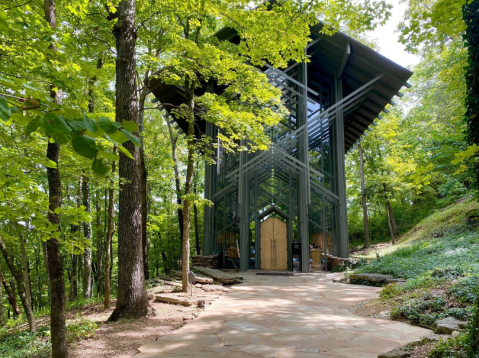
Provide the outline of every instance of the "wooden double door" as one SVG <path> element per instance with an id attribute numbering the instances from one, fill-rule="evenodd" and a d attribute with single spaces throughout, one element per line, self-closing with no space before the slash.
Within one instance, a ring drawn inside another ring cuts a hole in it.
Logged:
<path id="1" fill-rule="evenodd" d="M 276 218 L 270 218 L 261 223 L 261 269 L 272 270 L 288 270 L 287 239 L 287 224 L 281 220 Z"/>

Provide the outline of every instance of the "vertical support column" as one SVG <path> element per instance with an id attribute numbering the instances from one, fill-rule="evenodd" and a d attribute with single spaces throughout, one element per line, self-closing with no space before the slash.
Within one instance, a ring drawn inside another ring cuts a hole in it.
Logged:
<path id="1" fill-rule="evenodd" d="M 239 173 L 238 201 L 240 205 L 240 271 L 247 271 L 249 267 L 249 191 L 247 174 L 244 171 L 243 167 L 247 160 L 247 152 L 245 151 L 240 152 Z M 241 140 L 241 146 L 245 146 L 245 141 Z"/>
<path id="2" fill-rule="evenodd" d="M 337 231 L 337 252 L 333 253 L 340 257 L 345 258 L 349 257 L 349 242 L 347 218 L 346 189 L 345 166 L 345 153 L 344 130 L 344 124 L 343 107 L 338 109 L 334 123 L 334 132 L 335 136 L 334 149 L 336 168 L 336 179 L 335 177 L 337 192 L 339 199 L 338 205 L 336 207 L 336 215 L 335 215 Z M 335 102 L 339 101 L 343 98 L 342 78 L 338 79 L 335 75 Z"/>
<path id="3" fill-rule="evenodd" d="M 309 272 L 309 241 L 308 218 L 308 212 L 309 196 L 308 189 L 309 171 L 304 171 L 299 173 L 298 198 L 298 219 L 299 233 L 301 245 L 301 271 L 305 273 Z M 298 125 L 301 126 L 307 122 L 307 90 L 303 88 L 299 90 L 302 94 L 302 98 L 300 98 L 299 105 L 296 112 Z M 308 133 L 307 128 L 298 139 L 298 148 L 299 160 L 305 164 L 309 164 L 308 151 Z M 299 69 L 299 81 L 307 87 L 307 64 L 304 62 L 298 65 Z M 290 251 L 293 248 L 289 247 Z"/>
<path id="4" fill-rule="evenodd" d="M 203 255 L 213 255 L 214 229 L 213 227 L 214 223 L 214 208 L 206 205 L 204 207 L 204 222 L 203 251 Z M 205 199 L 213 201 L 213 197 L 215 193 L 216 182 L 215 181 L 215 166 L 207 163 L 205 166 L 205 182 L 204 193 Z M 214 136 L 214 124 L 207 122 L 206 125 L 206 133 L 207 137 L 213 140 Z"/>

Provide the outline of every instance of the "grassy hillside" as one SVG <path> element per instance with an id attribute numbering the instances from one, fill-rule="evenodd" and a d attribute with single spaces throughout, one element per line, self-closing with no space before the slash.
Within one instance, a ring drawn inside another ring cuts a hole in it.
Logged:
<path id="1" fill-rule="evenodd" d="M 397 245 L 379 245 L 356 256 L 367 259 L 367 263 L 356 269 L 356 273 L 376 273 L 387 274 L 407 279 L 405 286 L 387 285 L 381 294 L 381 298 L 370 303 L 370 311 L 374 313 L 389 311 L 392 319 L 405 321 L 433 329 L 436 321 L 449 316 L 464 320 L 471 319 L 473 312 L 473 306 L 479 285 L 479 203 L 472 201 L 461 201 L 427 217 L 401 238 Z M 455 339 L 439 345 L 436 353 L 432 353 L 431 357 L 468 357 L 459 346 L 467 346 L 468 335 L 464 334 Z M 457 348 L 456 355 L 442 354 L 445 350 L 450 351 L 452 346 Z M 381 261 L 376 260 L 376 252 L 381 256 Z"/>

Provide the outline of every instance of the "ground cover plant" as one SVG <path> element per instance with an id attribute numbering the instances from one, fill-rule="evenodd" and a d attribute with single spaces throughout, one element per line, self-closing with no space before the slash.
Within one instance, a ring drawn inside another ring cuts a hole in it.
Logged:
<path id="1" fill-rule="evenodd" d="M 379 250 L 380 260 L 373 258 L 373 249 L 361 257 L 367 258 L 369 262 L 357 268 L 355 273 L 374 273 L 391 275 L 397 278 L 403 278 L 407 280 L 404 284 L 392 284 L 385 286 L 378 300 L 373 303 L 376 312 L 384 310 L 390 312 L 391 318 L 434 329 L 437 321 L 446 317 L 452 317 L 466 321 L 472 320 L 474 312 L 474 303 L 477 298 L 479 283 L 479 236 L 477 216 L 478 203 L 472 200 L 459 202 L 434 213 L 420 222 L 410 232 L 403 236 L 398 244 Z M 431 353 L 431 357 L 453 357 L 452 352 L 458 357 L 467 357 L 467 349 L 453 349 L 465 344 L 471 339 L 469 331 L 452 340 L 438 345 Z M 439 355 L 445 352 L 451 355 Z"/>

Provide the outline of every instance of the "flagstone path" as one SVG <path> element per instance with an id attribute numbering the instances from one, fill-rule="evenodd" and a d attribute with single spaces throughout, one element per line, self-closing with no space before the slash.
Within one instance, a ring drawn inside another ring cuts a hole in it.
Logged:
<path id="1" fill-rule="evenodd" d="M 188 323 L 178 330 L 140 347 L 140 353 L 135 358 L 185 357 L 194 358 L 238 358 L 263 357 L 288 358 L 292 357 L 305 358 L 315 357 L 320 358 L 374 358 L 399 346 L 422 338 L 430 334 L 429 330 L 403 323 L 362 317 L 351 313 L 348 309 L 358 301 L 377 297 L 381 288 L 325 282 L 324 274 L 309 274 L 290 276 L 257 276 L 255 272 L 241 273 L 247 282 L 233 287 L 229 292 L 223 295 L 210 306 L 195 320 Z"/>

